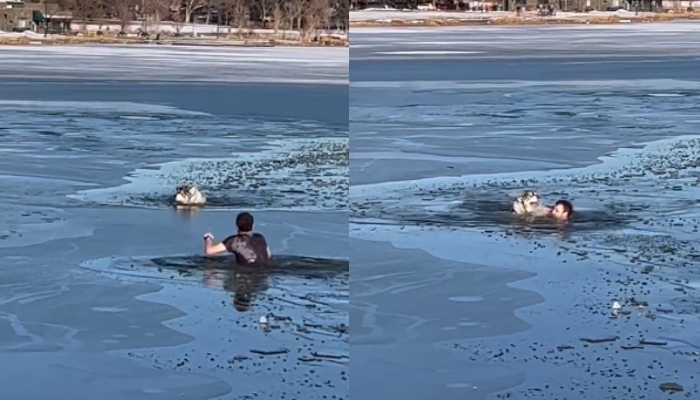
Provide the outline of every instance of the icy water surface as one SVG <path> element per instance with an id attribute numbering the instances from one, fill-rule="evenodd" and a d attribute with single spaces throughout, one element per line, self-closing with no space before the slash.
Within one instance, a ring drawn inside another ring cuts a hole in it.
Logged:
<path id="1" fill-rule="evenodd" d="M 401 30 L 387 30 L 392 47 L 378 42 L 372 30 L 353 32 L 350 120 L 352 136 L 350 206 L 352 266 L 351 332 L 355 383 L 362 398 L 375 399 L 398 395 L 409 400 L 436 397 L 447 399 L 584 399 L 665 398 L 682 389 L 684 396 L 697 396 L 696 369 L 700 346 L 693 334 L 700 324 L 697 293 L 700 160 L 697 111 L 700 106 L 700 73 L 682 70 L 694 60 L 668 57 L 655 47 L 645 47 L 646 28 L 636 25 L 629 28 L 553 28 L 557 38 L 573 44 L 577 53 L 549 44 L 553 32 L 541 27 L 519 37 L 520 28 L 483 28 L 468 30 L 470 40 L 453 40 L 461 29 L 425 30 L 419 38 Z M 577 212 L 568 224 L 520 219 L 510 212 L 512 201 L 525 189 L 536 189 L 549 205 L 561 198 L 572 200 Z M 676 47 L 689 26 L 670 24 L 664 40 Z M 618 34 L 630 38 L 619 52 L 596 44 Z M 432 54 L 421 52 L 431 42 Z"/>
<path id="2" fill-rule="evenodd" d="M 67 47 L 62 50 L 0 49 L 12 62 L 0 64 L 0 133 L 0 175 L 5 183 L 0 199 L 4 208 L 0 222 L 0 385 L 9 398 L 46 399 L 217 399 L 346 398 L 349 390 L 348 297 L 348 142 L 347 111 L 347 86 L 312 81 L 312 71 L 319 72 L 318 81 L 343 75 L 342 61 L 329 53 L 324 67 L 295 73 L 293 50 L 286 49 L 268 70 L 249 50 L 246 73 L 229 71 L 217 78 L 217 63 L 236 54 L 223 49 L 214 56 L 198 51 L 131 48 L 96 48 L 89 57 L 84 48 Z M 265 235 L 273 253 L 280 256 L 273 268 L 257 271 L 232 268 L 229 259 L 201 258 L 203 233 L 212 231 L 218 241 L 232 233 L 236 212 L 252 211 L 257 230 Z M 194 183 L 209 197 L 209 205 L 196 212 L 180 212 L 170 206 L 175 185 Z M 66 75 L 42 76 L 41 82 L 25 77 L 37 73 L 36 64 L 53 58 L 55 71 L 67 70 Z M 136 68 L 148 69 L 157 60 L 168 60 L 168 67 L 151 80 L 138 80 Z M 274 68 L 286 68 L 290 84 L 276 82 Z M 229 83 L 242 81 L 257 68 L 260 72 L 256 84 Z"/>

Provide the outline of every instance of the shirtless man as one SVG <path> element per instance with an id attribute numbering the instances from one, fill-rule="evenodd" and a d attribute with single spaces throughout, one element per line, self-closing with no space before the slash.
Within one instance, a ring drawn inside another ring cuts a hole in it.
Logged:
<path id="1" fill-rule="evenodd" d="M 246 212 L 242 212 L 236 217 L 237 234 L 229 236 L 220 243 L 215 245 L 213 243 L 213 235 L 209 233 L 204 234 L 204 253 L 207 255 L 214 255 L 226 252 L 232 253 L 239 265 L 260 264 L 267 264 L 272 256 L 269 248 L 264 236 L 258 233 L 253 233 L 254 220 L 252 215 Z"/>
<path id="2" fill-rule="evenodd" d="M 571 217 L 574 211 L 573 206 L 571 202 L 567 200 L 558 200 L 553 207 L 542 206 L 538 208 L 536 212 L 536 216 L 543 217 L 548 217 L 554 219 L 558 221 L 568 221 Z"/>

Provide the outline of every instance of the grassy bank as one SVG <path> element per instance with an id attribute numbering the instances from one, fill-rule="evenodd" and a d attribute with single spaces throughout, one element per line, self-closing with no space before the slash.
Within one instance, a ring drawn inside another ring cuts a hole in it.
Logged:
<path id="1" fill-rule="evenodd" d="M 392 27 L 438 27 L 442 26 L 517 25 L 552 25 L 595 24 L 640 23 L 667 22 L 678 20 L 700 20 L 700 13 L 642 13 L 638 14 L 632 13 L 617 14 L 613 13 L 561 13 L 555 16 L 546 17 L 538 16 L 533 13 L 518 16 L 513 13 L 471 13 L 429 12 L 423 15 L 419 12 L 407 12 L 396 11 L 391 14 L 387 12 L 379 11 L 383 15 L 372 18 L 372 12 L 367 12 L 360 16 L 351 16 L 350 26 L 354 28 L 391 26 Z"/>
<path id="2" fill-rule="evenodd" d="M 51 35 L 45 36 L 35 33 L 29 34 L 0 34 L 0 45 L 15 45 L 19 46 L 32 45 L 77 45 L 98 44 L 111 45 L 150 44 L 173 45 L 205 46 L 258 47 L 283 46 L 306 47 L 349 47 L 349 39 L 332 36 L 324 36 L 315 41 L 307 42 L 291 39 L 270 38 L 269 35 L 248 35 L 244 37 L 200 37 L 196 38 L 186 37 L 162 37 L 157 40 L 148 38 L 105 36 L 81 36 Z"/>

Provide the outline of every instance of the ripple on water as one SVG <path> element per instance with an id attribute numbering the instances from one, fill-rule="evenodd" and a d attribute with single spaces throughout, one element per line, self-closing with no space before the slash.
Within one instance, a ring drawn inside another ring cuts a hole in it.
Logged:
<path id="1" fill-rule="evenodd" d="M 466 383 L 449 383 L 445 385 L 447 386 L 445 387 L 450 388 L 461 389 L 466 388 L 475 388 L 472 384 Z"/>
<path id="2" fill-rule="evenodd" d="M 281 304 L 290 301 L 283 298 L 296 299 L 291 303 L 306 306 L 313 304 L 321 304 L 334 310 L 340 319 L 347 319 L 347 312 L 342 316 L 343 310 L 347 310 L 349 295 L 349 261 L 345 260 L 279 255 L 274 258 L 273 264 L 267 267 L 248 267 L 235 265 L 230 257 L 177 256 L 169 257 L 110 258 L 94 260 L 83 264 L 84 268 L 121 279 L 128 278 L 140 281 L 164 284 L 179 284 L 202 285 L 226 291 L 232 294 L 234 308 L 241 311 Z M 102 312 L 117 312 L 115 308 L 103 308 Z"/>
<path id="3" fill-rule="evenodd" d="M 485 300 L 481 297 L 477 296 L 452 296 L 454 297 L 449 297 L 448 300 L 456 302 L 465 302 L 463 303 L 479 302 Z"/>
<path id="4" fill-rule="evenodd" d="M 119 307 L 94 307 L 91 309 L 98 312 L 112 313 L 116 313 L 125 312 L 129 310 L 127 308 Z"/>

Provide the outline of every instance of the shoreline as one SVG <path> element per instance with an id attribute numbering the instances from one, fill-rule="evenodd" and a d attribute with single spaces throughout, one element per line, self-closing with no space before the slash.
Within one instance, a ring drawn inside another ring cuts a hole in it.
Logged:
<path id="1" fill-rule="evenodd" d="M 195 39 L 179 38 L 156 40 L 134 38 L 100 37 L 56 37 L 39 35 L 35 36 L 0 37 L 0 46 L 23 46 L 46 45 L 57 46 L 68 45 L 72 46 L 89 45 L 143 45 L 148 44 L 152 45 L 173 46 L 218 47 L 308 47 L 318 48 L 333 47 L 349 47 L 349 39 L 328 39 L 317 42 L 307 43 L 295 40 L 248 39 L 231 39 L 225 38 L 215 39 Z"/>
<path id="2" fill-rule="evenodd" d="M 197 23 L 178 24 L 169 22 L 133 21 L 125 26 L 113 20 L 87 20 L 81 22 L 73 21 L 70 32 L 56 33 L 46 35 L 42 28 L 37 31 L 11 32 L 0 30 L 0 45 L 38 45 L 42 44 L 55 45 L 108 44 L 128 45 L 135 44 L 185 45 L 227 47 L 349 47 L 349 36 L 347 31 L 317 29 L 312 37 L 305 37 L 301 31 L 292 29 L 244 28 Z"/>
<path id="3" fill-rule="evenodd" d="M 532 12 L 527 12 L 519 16 L 509 12 L 490 12 L 486 13 L 466 12 L 416 12 L 395 10 L 357 11 L 351 12 L 349 26 L 353 28 L 365 28 L 388 27 L 392 28 L 415 27 L 446 27 L 513 26 L 582 25 L 605 25 L 625 23 L 653 23 L 677 21 L 695 21 L 700 20 L 700 13 L 642 13 L 636 14 L 631 12 L 619 13 L 615 12 L 583 13 L 560 13 L 554 16 L 539 16 Z"/>

